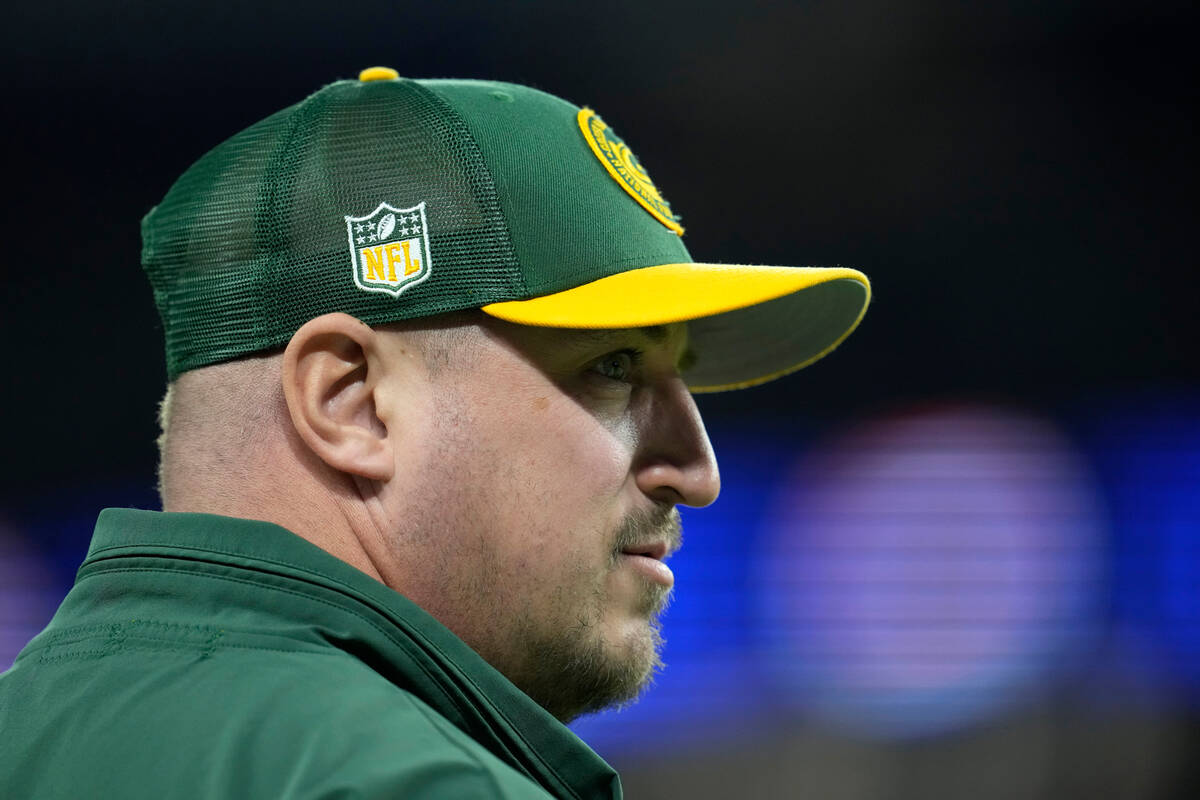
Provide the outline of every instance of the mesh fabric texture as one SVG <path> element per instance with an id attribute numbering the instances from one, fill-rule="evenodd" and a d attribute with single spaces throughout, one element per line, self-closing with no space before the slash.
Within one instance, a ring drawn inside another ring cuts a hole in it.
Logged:
<path id="1" fill-rule="evenodd" d="M 280 347 L 310 318 L 340 310 L 371 324 L 422 317 L 527 295 L 491 175 L 464 121 L 441 99 L 412 80 L 378 82 L 340 81 L 244 130 L 206 154 L 184 174 L 143 221 L 143 265 L 152 284 L 163 324 L 168 376 L 249 353 Z M 405 291 L 403 304 L 386 294 L 358 291 L 347 277 L 353 267 L 344 217 L 370 214 L 382 201 L 401 209 L 426 203 L 430 249 L 437 257 L 429 279 Z"/>

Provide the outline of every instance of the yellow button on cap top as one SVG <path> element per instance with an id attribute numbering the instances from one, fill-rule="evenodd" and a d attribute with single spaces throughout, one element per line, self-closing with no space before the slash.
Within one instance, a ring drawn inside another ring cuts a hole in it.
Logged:
<path id="1" fill-rule="evenodd" d="M 362 70 L 359 75 L 359 80 L 363 82 L 381 80 L 393 80 L 399 77 L 398 72 L 392 68 L 375 66 Z"/>

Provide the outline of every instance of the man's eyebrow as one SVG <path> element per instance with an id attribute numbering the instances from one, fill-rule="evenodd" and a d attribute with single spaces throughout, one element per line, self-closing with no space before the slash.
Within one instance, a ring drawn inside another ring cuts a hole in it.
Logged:
<path id="1" fill-rule="evenodd" d="M 655 326 L 647 326 L 638 328 L 639 332 L 656 343 L 662 343 L 668 338 L 669 334 L 665 325 L 657 325 Z"/>
<path id="2" fill-rule="evenodd" d="M 664 342 L 669 336 L 669 332 L 666 326 L 662 325 L 646 326 L 631 329 L 623 328 L 577 329 L 580 338 L 590 344 L 603 344 L 627 335 L 628 330 L 636 331 L 657 344 Z"/>
<path id="3" fill-rule="evenodd" d="M 581 339 L 589 345 L 604 345 L 627 334 L 628 329 L 580 329 Z M 640 327 L 632 329 L 656 344 L 662 344 L 670 337 L 670 331 L 666 325 L 653 325 Z M 681 372 L 686 371 L 692 367 L 697 359 L 689 343 L 680 355 L 677 366 Z"/>

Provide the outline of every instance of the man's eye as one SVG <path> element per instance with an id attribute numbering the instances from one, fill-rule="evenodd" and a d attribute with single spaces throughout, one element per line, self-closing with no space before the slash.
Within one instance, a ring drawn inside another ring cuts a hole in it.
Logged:
<path id="1" fill-rule="evenodd" d="M 617 381 L 629 381 L 635 368 L 641 360 L 641 352 L 636 350 L 623 350 L 606 355 L 594 364 L 593 369 L 604 377 Z"/>

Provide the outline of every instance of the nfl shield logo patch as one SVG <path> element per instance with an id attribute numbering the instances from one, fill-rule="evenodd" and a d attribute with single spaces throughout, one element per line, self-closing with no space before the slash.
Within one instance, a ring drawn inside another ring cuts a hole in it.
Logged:
<path id="1" fill-rule="evenodd" d="M 384 292 L 396 297 L 405 290 L 421 282 L 429 276 L 431 268 L 424 202 L 407 209 L 396 208 L 384 202 L 368 215 L 361 217 L 345 216 L 356 286 L 365 291 Z"/>

